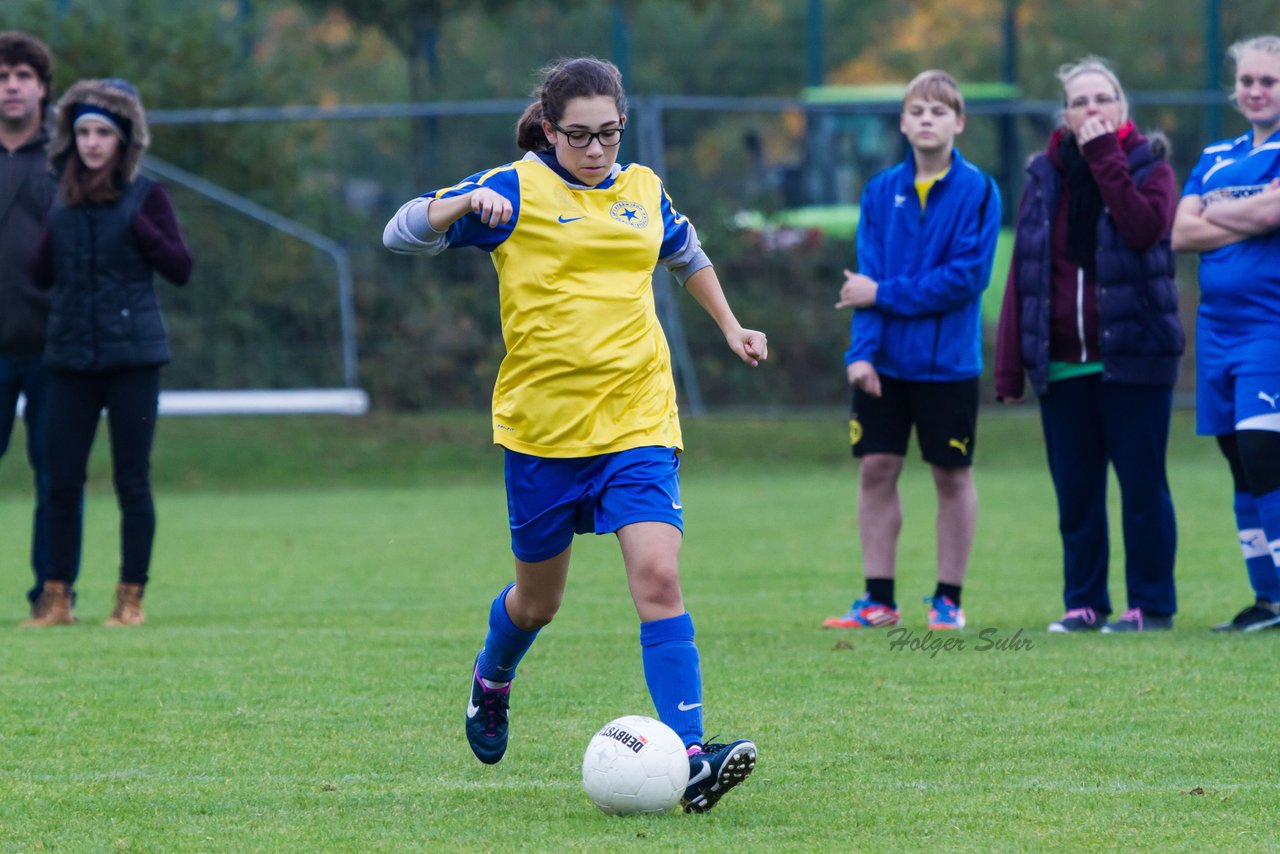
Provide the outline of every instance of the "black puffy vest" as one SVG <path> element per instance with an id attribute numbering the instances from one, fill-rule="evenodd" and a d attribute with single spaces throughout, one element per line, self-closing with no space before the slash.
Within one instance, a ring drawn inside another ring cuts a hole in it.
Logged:
<path id="1" fill-rule="evenodd" d="M 152 366 L 167 363 L 171 357 L 167 336 L 153 282 L 153 270 L 142 255 L 130 228 L 155 182 L 140 176 L 130 183 L 118 201 L 104 205 L 85 203 L 70 208 L 59 198 L 51 209 L 48 226 L 53 264 L 52 297 L 44 362 L 49 368 L 79 371 L 100 371 L 118 368 Z"/>
<path id="2" fill-rule="evenodd" d="M 1145 252 L 1135 252 L 1125 244 L 1108 212 L 1104 211 L 1098 225 L 1097 269 L 1099 332 L 1104 381 L 1143 385 L 1175 385 L 1186 339 L 1179 316 L 1175 258 L 1168 235 Z M 1043 153 L 1028 166 L 1029 186 L 1017 227 L 1019 249 L 1017 282 L 1022 335 L 1021 353 L 1031 384 L 1039 396 L 1047 393 L 1048 383 L 1052 219 L 1057 211 L 1062 178 Z M 1130 172 L 1139 186 L 1159 161 L 1146 141 L 1128 152 Z"/>

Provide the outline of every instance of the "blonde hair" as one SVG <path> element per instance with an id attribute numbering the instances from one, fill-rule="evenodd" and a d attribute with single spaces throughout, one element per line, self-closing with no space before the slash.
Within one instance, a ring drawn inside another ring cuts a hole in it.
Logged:
<path id="1" fill-rule="evenodd" d="M 902 103 L 904 111 L 909 101 L 916 99 L 939 102 L 947 105 L 959 116 L 964 115 L 964 99 L 957 81 L 945 71 L 932 69 L 920 73 L 908 84 Z"/>
<path id="2" fill-rule="evenodd" d="M 1280 56 L 1280 37 L 1273 35 L 1262 35 L 1240 40 L 1231 45 L 1228 50 L 1228 55 L 1234 65 L 1238 66 L 1240 58 L 1244 53 L 1254 51 Z"/>
<path id="3" fill-rule="evenodd" d="M 1106 59 L 1095 55 L 1088 55 L 1075 62 L 1065 63 L 1059 67 L 1056 74 L 1064 93 L 1063 109 L 1059 118 L 1065 126 L 1065 90 L 1068 83 L 1078 77 L 1087 74 L 1096 74 L 1105 78 L 1111 85 L 1121 108 L 1122 123 L 1128 119 L 1128 103 L 1126 94 L 1116 74 Z"/>
<path id="4" fill-rule="evenodd" d="M 1243 55 L 1249 52 L 1256 52 L 1268 54 L 1272 56 L 1280 56 L 1280 37 L 1272 35 L 1262 35 L 1239 40 L 1229 47 L 1227 53 L 1232 63 L 1234 78 Z M 1228 101 L 1233 107 L 1239 108 L 1238 97 L 1233 85 L 1232 89 L 1228 94 Z"/>

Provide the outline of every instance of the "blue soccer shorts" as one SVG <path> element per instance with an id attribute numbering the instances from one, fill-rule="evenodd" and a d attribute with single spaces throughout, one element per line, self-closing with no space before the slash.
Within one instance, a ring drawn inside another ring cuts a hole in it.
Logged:
<path id="1" fill-rule="evenodd" d="M 519 561 L 534 562 L 550 559 L 565 550 L 577 533 L 608 534 L 636 522 L 664 522 L 684 531 L 678 474 L 679 458 L 674 448 L 649 446 L 589 457 L 573 458 L 545 458 L 505 450 L 505 471 L 512 550 Z"/>
<path id="2" fill-rule="evenodd" d="M 1197 432 L 1202 435 L 1225 435 L 1241 430 L 1260 430 L 1280 432 L 1280 340 L 1241 340 L 1216 334 L 1212 325 L 1201 320 L 1197 327 L 1196 371 L 1197 375 Z"/>

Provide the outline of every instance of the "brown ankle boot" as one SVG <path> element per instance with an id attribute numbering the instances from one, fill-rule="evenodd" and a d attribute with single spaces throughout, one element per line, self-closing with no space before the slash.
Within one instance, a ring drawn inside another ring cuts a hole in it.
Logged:
<path id="1" fill-rule="evenodd" d="M 56 581 L 46 581 L 40 597 L 36 601 L 31 618 L 21 623 L 21 627 L 41 627 L 74 624 L 76 620 L 73 609 L 71 588 L 66 582 Z"/>
<path id="2" fill-rule="evenodd" d="M 143 625 L 145 619 L 142 608 L 143 585 L 119 583 L 116 590 L 116 602 L 113 612 L 101 625 L 111 627 Z"/>

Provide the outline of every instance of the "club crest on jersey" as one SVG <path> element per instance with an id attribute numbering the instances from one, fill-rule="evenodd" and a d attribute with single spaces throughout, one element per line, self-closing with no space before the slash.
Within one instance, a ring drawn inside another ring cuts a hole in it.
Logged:
<path id="1" fill-rule="evenodd" d="M 610 209 L 610 216 L 620 222 L 638 229 L 644 228 L 648 225 L 649 217 L 644 207 L 638 203 L 627 201 L 618 201 Z"/>

